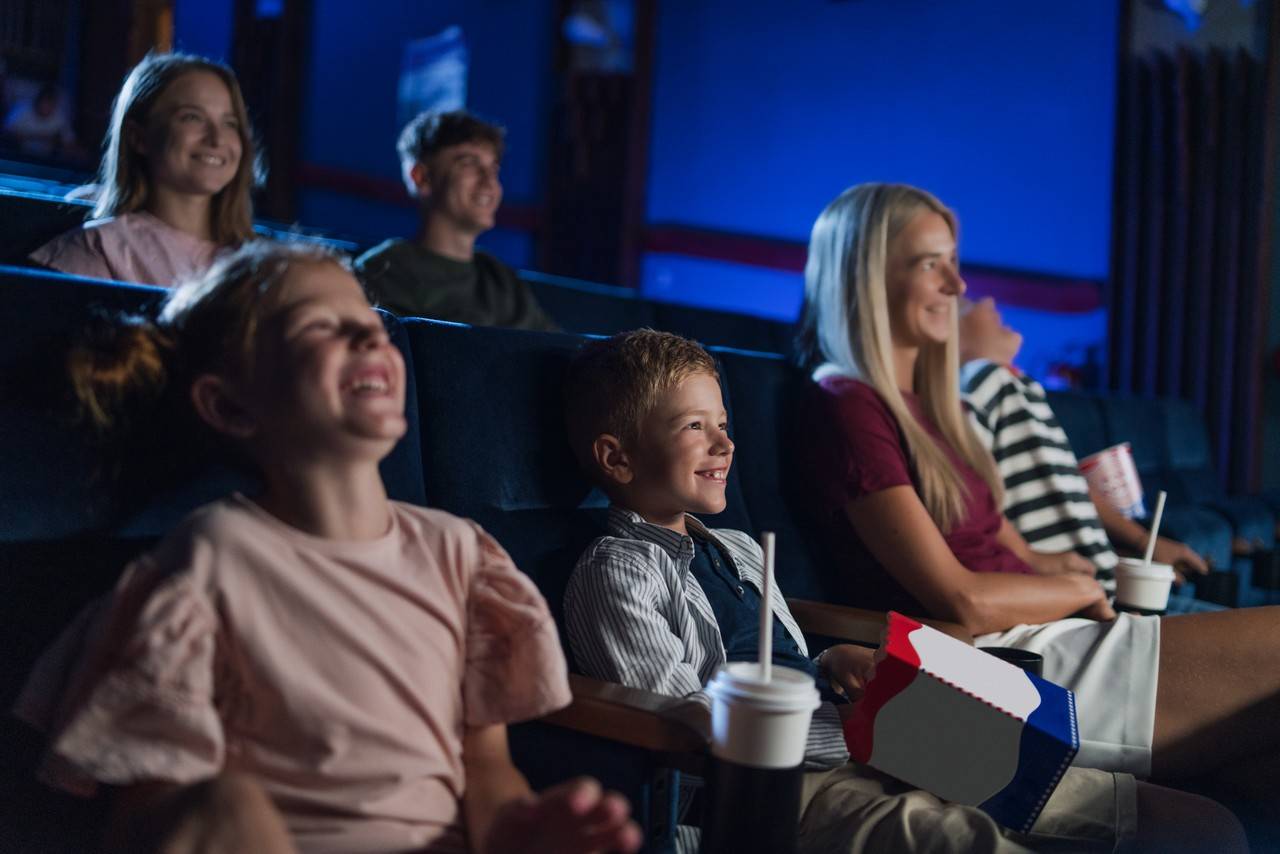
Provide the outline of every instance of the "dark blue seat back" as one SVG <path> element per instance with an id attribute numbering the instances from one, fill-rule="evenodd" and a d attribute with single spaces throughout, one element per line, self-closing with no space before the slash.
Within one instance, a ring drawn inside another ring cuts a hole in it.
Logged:
<path id="1" fill-rule="evenodd" d="M 563 588 L 579 555 L 593 538 L 603 533 L 603 509 L 608 503 L 580 471 L 565 434 L 560 390 L 567 361 L 580 340 L 574 336 L 479 328 L 419 319 L 404 320 L 414 357 L 421 419 L 422 454 L 428 504 L 477 521 L 505 547 L 520 568 L 533 578 L 559 617 Z"/>
<path id="2" fill-rule="evenodd" d="M 586 334 L 611 335 L 622 331 L 654 326 L 653 308 L 649 301 L 638 298 L 633 289 L 596 284 L 523 271 L 519 275 L 527 283 L 538 302 L 551 318 L 567 332 Z"/>
<path id="3" fill-rule="evenodd" d="M 1107 446 L 1107 435 L 1102 412 L 1097 396 L 1073 392 L 1047 392 L 1048 402 L 1064 431 L 1077 458 L 1081 459 L 1102 449 Z"/>
<path id="4" fill-rule="evenodd" d="M 633 289 L 584 282 L 522 270 L 520 274 L 544 309 L 565 331 L 584 334 L 612 335 L 618 332 L 647 327 L 675 333 L 699 341 L 705 345 L 727 346 L 776 353 L 791 353 L 795 329 L 789 324 L 754 316 L 649 300 L 639 297 Z"/>
<path id="5" fill-rule="evenodd" d="M 721 349 L 715 351 L 724 367 L 725 381 L 732 407 L 736 460 L 732 470 L 744 496 L 753 536 L 768 529 L 776 533 L 776 570 L 779 587 L 786 596 L 857 605 L 851 570 L 833 566 L 821 545 L 821 534 L 813 522 L 812 501 L 807 499 L 797 452 L 811 436 L 806 436 L 801 414 L 810 381 L 805 374 L 780 355 Z"/>
<path id="6" fill-rule="evenodd" d="M 59 198 L 4 189 L 0 189 L 0 264 L 24 264 L 28 254 L 58 235 L 82 225 L 92 206 L 83 201 L 66 201 Z"/>
<path id="7" fill-rule="evenodd" d="M 790 354 L 793 350 L 794 329 L 791 325 L 756 316 L 711 310 L 669 303 L 654 302 L 653 307 L 655 328 L 671 332 L 700 341 L 705 345 L 725 346 L 769 353 Z"/>
<path id="8" fill-rule="evenodd" d="M 1131 445 L 1135 465 L 1142 481 L 1145 496 L 1153 497 L 1158 491 L 1169 487 L 1164 462 L 1167 456 L 1163 403 L 1157 400 L 1122 397 L 1101 397 L 1099 401 L 1107 434 L 1107 446 L 1127 442 Z M 1177 503 L 1190 500 L 1188 496 L 1176 495 L 1171 491 L 1169 498 Z M 1148 511 L 1152 510 L 1151 499 L 1147 498 Z"/>

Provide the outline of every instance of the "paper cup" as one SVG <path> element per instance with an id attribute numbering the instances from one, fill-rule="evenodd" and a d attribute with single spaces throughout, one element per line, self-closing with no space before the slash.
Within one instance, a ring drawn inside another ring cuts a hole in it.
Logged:
<path id="1" fill-rule="evenodd" d="M 1137 518 L 1145 515 L 1142 486 L 1134 461 L 1130 444 L 1126 442 L 1110 447 L 1089 456 L 1080 461 L 1079 467 L 1090 487 L 1128 518 Z"/>
<path id="2" fill-rule="evenodd" d="M 773 665 L 771 681 L 767 683 L 761 682 L 758 663 L 753 662 L 736 662 L 723 665 L 705 689 L 712 700 L 712 754 L 718 758 L 749 767 L 782 769 L 797 767 L 803 762 L 811 716 L 820 703 L 819 695 L 812 677 L 800 670 Z"/>
<path id="3" fill-rule="evenodd" d="M 1172 567 L 1168 564 L 1154 563 L 1146 566 L 1141 558 L 1121 558 L 1115 570 L 1116 588 L 1116 606 L 1121 609 L 1146 614 L 1163 614 L 1167 609 L 1170 589 L 1175 577 Z"/>

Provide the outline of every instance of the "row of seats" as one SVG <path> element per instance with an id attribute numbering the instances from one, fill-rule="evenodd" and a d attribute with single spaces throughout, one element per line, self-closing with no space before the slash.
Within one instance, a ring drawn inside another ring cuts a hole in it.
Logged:
<path id="1" fill-rule="evenodd" d="M 1214 590 L 1203 589 L 1198 593 L 1222 604 L 1253 605 L 1273 600 L 1280 585 L 1280 563 L 1275 550 L 1274 521 L 1280 513 L 1280 496 L 1264 499 L 1224 495 L 1214 469 L 1202 417 L 1186 402 L 1141 400 L 1069 394 L 1051 394 L 1051 399 L 1079 457 L 1118 442 L 1129 441 L 1149 496 L 1164 488 L 1171 494 L 1165 522 L 1169 533 L 1190 544 L 1219 568 L 1233 570 L 1235 579 L 1214 578 Z M 526 271 L 520 274 L 550 315 L 568 331 L 601 335 L 644 326 L 671 331 L 711 344 L 786 355 L 792 351 L 793 329 L 789 324 L 756 317 L 641 299 L 633 289 L 601 285 Z M 27 253 L 54 235 L 80 224 L 89 209 L 84 202 L 67 202 L 48 195 L 0 189 L 0 260 L 21 264 Z M 1243 538 L 1260 551 L 1256 556 L 1232 555 L 1231 538 Z"/>
<path id="2" fill-rule="evenodd" d="M 161 289 L 95 281 L 20 268 L 0 268 L 0 314 L 10 321 L 0 341 L 0 523 L 0 641 L 7 652 L 0 667 L 0 702 L 9 705 L 36 655 L 87 600 L 110 586 L 127 560 L 161 535 L 190 510 L 235 488 L 253 488 L 243 477 L 213 467 L 136 507 L 95 477 L 98 456 L 70 421 L 63 355 L 95 307 L 131 311 L 163 297 Z M 582 340 L 578 336 L 481 328 L 386 316 L 393 340 L 406 356 L 408 432 L 381 467 L 391 497 L 441 508 L 477 520 L 501 542 L 544 593 L 557 616 L 569 572 L 585 545 L 602 531 L 604 498 L 579 472 L 563 433 L 559 388 L 567 360 Z M 802 439 L 792 417 L 806 380 L 783 356 L 714 347 L 740 461 L 728 486 L 728 507 L 711 525 L 778 533 L 778 581 L 788 596 L 858 605 L 858 587 L 851 573 L 836 573 L 819 549 L 787 451 Z M 673 789 L 655 786 L 664 757 L 537 724 L 513 730 L 513 754 L 534 783 L 548 783 L 573 773 L 592 773 L 631 796 L 653 834 L 653 851 L 670 843 L 670 829 L 653 816 L 670 814 Z M 92 826 L 65 818 L 91 808 L 33 793 L 29 778 L 39 742 L 7 719 L 0 733 L 8 761 L 0 775 L 0 827 L 7 827 L 5 811 L 30 824 L 38 800 L 60 834 Z M 41 845 L 40 850 L 76 850 L 77 843 L 66 843 Z M 1104 419 L 1101 433 L 1089 441 L 1110 441 Z M 1079 398 L 1080 412 L 1090 412 L 1088 398 Z"/>
<path id="3" fill-rule="evenodd" d="M 1211 458 L 1211 447 L 1202 415 L 1188 401 L 1145 399 L 1050 391 L 1049 400 L 1079 459 L 1117 443 L 1130 442 L 1136 467 L 1143 485 L 1148 513 L 1152 512 L 1156 494 L 1163 489 L 1169 494 L 1161 530 L 1193 547 L 1219 570 L 1231 569 L 1231 577 L 1216 576 L 1201 583 L 1196 595 L 1222 604 L 1246 606 L 1280 602 L 1280 564 L 1277 560 L 1275 522 L 1280 511 L 1277 495 L 1245 496 L 1225 493 Z M 1245 540 L 1254 547 L 1253 555 L 1232 555 L 1232 537 Z"/>

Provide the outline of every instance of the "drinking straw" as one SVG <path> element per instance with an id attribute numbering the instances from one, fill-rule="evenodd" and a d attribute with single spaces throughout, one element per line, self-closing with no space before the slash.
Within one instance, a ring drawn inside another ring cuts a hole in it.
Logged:
<path id="1" fill-rule="evenodd" d="M 775 546 L 775 536 L 773 532 L 762 532 L 761 541 L 764 557 L 763 587 L 761 593 L 761 603 L 759 611 L 759 643 L 758 652 L 759 672 L 762 681 L 768 683 L 771 679 L 772 643 L 772 612 L 771 601 Z"/>
<path id="2" fill-rule="evenodd" d="M 1166 491 L 1162 490 L 1158 493 L 1157 502 L 1152 525 L 1146 549 L 1144 560 L 1144 569 L 1149 568 L 1153 555 L 1167 495 Z"/>

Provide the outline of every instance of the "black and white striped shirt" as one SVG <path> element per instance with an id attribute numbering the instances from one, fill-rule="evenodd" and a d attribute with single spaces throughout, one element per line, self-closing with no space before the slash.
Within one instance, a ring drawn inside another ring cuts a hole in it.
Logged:
<path id="1" fill-rule="evenodd" d="M 703 689 L 726 659 L 722 637 L 708 598 L 689 568 L 695 551 L 692 537 L 644 521 L 639 515 L 614 505 L 609 508 L 607 535 L 594 541 L 580 558 L 569 581 L 565 597 L 565 613 L 569 642 L 577 665 L 587 676 L 672 696 L 687 697 L 708 707 L 710 702 Z M 687 515 L 686 524 L 695 533 L 716 543 L 731 561 L 740 579 L 760 590 L 763 585 L 763 555 L 757 543 L 745 533 L 727 529 L 707 530 L 697 519 Z M 807 769 L 834 768 L 849 760 L 838 713 L 833 704 L 824 702 L 813 715 L 805 759 Z M 775 584 L 769 599 L 774 614 L 807 657 L 805 640 Z"/>
<path id="2" fill-rule="evenodd" d="M 961 374 L 961 385 L 974 429 L 995 457 L 1005 488 L 1004 512 L 1033 549 L 1044 552 L 1075 551 L 1095 564 L 1099 581 L 1110 592 L 1114 592 L 1114 569 L 1119 560 L 1102 526 L 1066 434 L 1058 422 L 1039 383 L 991 361 L 979 360 L 966 364 Z"/>

